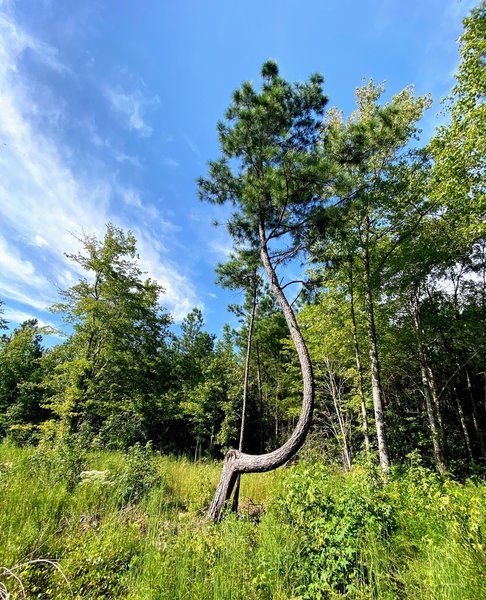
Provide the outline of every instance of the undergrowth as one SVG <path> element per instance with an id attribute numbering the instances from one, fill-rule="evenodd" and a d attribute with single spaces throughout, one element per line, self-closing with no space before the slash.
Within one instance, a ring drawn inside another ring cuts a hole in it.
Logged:
<path id="1" fill-rule="evenodd" d="M 49 599 L 210 600 L 242 599 L 266 600 L 349 598 L 461 600 L 486 598 L 486 488 L 484 482 L 472 479 L 462 483 L 440 478 L 416 463 L 383 479 L 371 466 L 358 466 L 348 475 L 307 460 L 279 472 L 242 477 L 240 515 L 227 514 L 219 526 L 205 522 L 204 513 L 219 477 L 220 464 L 158 456 L 149 446 L 135 446 L 127 452 L 92 452 L 84 454 L 68 444 L 21 449 L 6 443 L 0 446 L 0 573 L 0 598 L 22 598 L 21 585 L 27 598 Z"/>

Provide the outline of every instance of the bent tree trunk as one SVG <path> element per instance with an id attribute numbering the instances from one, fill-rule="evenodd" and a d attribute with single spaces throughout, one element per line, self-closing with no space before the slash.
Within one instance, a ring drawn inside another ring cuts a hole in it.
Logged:
<path id="1" fill-rule="evenodd" d="M 285 463 L 294 456 L 303 444 L 310 426 L 314 403 L 314 380 L 312 367 L 309 354 L 294 313 L 284 294 L 270 259 L 263 222 L 260 217 L 259 228 L 260 247 L 261 258 L 275 296 L 283 313 L 298 355 L 303 381 L 303 396 L 301 413 L 297 424 L 290 438 L 279 448 L 269 453 L 257 455 L 246 454 L 238 450 L 230 450 L 226 455 L 223 466 L 222 474 L 212 502 L 208 510 L 208 519 L 219 522 L 226 502 L 230 497 L 238 476 L 243 473 L 262 472 L 274 470 Z"/>

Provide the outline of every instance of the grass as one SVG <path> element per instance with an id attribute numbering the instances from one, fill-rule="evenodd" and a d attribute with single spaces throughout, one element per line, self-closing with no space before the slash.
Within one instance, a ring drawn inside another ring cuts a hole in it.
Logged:
<path id="1" fill-rule="evenodd" d="M 348 476 L 308 462 L 279 472 L 242 477 L 241 514 L 227 515 L 219 526 L 205 522 L 203 514 L 219 478 L 221 464 L 156 456 L 140 448 L 128 454 L 93 451 L 83 456 L 73 449 L 22 448 L 2 443 L 0 447 L 0 565 L 14 572 L 24 586 L 26 598 L 52 599 L 205 600 L 287 600 L 291 598 L 353 598 L 458 600 L 486 598 L 486 488 L 484 483 L 443 481 L 421 467 L 413 467 L 383 483 L 369 470 L 359 466 Z M 0 572 L 0 598 L 22 598 L 19 581 L 7 570 Z M 80 471 L 102 471 L 80 480 Z"/>

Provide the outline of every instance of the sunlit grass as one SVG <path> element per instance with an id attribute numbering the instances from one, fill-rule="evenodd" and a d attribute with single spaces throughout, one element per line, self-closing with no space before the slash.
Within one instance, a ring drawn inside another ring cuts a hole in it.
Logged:
<path id="1" fill-rule="evenodd" d="M 25 566 L 28 561 L 42 559 L 55 560 L 70 583 L 73 598 L 151 600 L 172 599 L 215 600 L 238 599 L 263 600 L 287 600 L 291 598 L 314 598 L 305 591 L 314 574 L 306 571 L 305 556 L 314 543 L 319 547 L 320 515 L 316 515 L 316 532 L 303 536 L 280 508 L 280 499 L 289 493 L 288 476 L 305 472 L 305 465 L 265 474 L 245 475 L 242 479 L 239 515 L 228 514 L 218 526 L 205 521 L 205 511 L 219 479 L 221 463 L 192 461 L 154 455 L 150 460 L 159 476 L 149 490 L 134 502 L 127 501 L 124 474 L 128 459 L 123 453 L 89 452 L 79 464 L 75 456 L 42 449 L 21 449 L 5 444 L 0 446 L 0 565 L 8 569 L 15 567 L 29 598 L 65 600 L 71 596 L 62 575 L 40 562 Z M 392 477 L 379 494 L 384 510 L 391 511 L 393 526 L 384 538 L 382 530 L 374 528 L 372 518 L 368 529 L 359 534 L 359 572 L 354 578 L 354 592 L 334 591 L 332 598 L 455 600 L 486 598 L 485 528 L 486 524 L 486 489 L 484 484 L 444 482 L 420 467 Z M 374 494 L 367 470 L 359 466 L 351 475 L 325 469 L 318 488 L 331 500 L 332 511 L 340 511 L 341 501 Z M 81 480 L 78 473 L 73 481 L 73 468 L 102 472 Z M 348 541 L 337 531 L 332 543 L 343 546 L 345 552 Z M 13 591 L 15 583 L 4 570 L 0 578 Z M 361 510 L 359 501 L 351 510 Z"/>

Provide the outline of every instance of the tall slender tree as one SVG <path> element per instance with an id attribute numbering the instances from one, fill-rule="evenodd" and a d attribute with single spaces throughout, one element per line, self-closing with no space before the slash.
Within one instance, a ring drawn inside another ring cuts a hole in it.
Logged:
<path id="1" fill-rule="evenodd" d="M 244 306 L 247 313 L 247 333 L 246 348 L 244 360 L 243 387 L 241 409 L 240 430 L 238 450 L 243 453 L 245 442 L 245 433 L 247 417 L 247 407 L 249 391 L 250 361 L 252 349 L 254 325 L 257 313 L 258 298 L 261 285 L 261 279 L 258 272 L 258 254 L 241 249 L 238 255 L 233 254 L 226 263 L 217 266 L 218 282 L 225 287 L 232 289 L 243 289 L 245 296 Z M 241 476 L 238 476 L 233 495 L 233 510 L 237 511 L 238 505 Z"/>
<path id="2" fill-rule="evenodd" d="M 311 422 L 314 400 L 314 382 L 311 361 L 291 305 L 284 293 L 284 284 L 276 271 L 278 267 L 296 256 L 301 248 L 302 232 L 313 213 L 320 210 L 323 191 L 330 177 L 330 171 L 321 152 L 320 137 L 320 122 L 326 102 L 322 89 L 323 77 L 314 74 L 307 83 L 290 84 L 279 76 L 278 66 L 270 60 L 262 66 L 262 87 L 258 93 L 248 81 L 234 93 L 232 102 L 218 128 L 222 158 L 217 161 L 209 162 L 209 178 L 199 180 L 200 198 L 218 204 L 229 202 L 236 208 L 227 226 L 235 242 L 257 250 L 273 291 L 287 322 L 299 358 L 303 380 L 303 394 L 302 411 L 294 432 L 283 446 L 267 454 L 251 455 L 233 449 L 226 455 L 221 479 L 209 510 L 209 517 L 218 522 L 225 503 L 230 496 L 237 477 L 240 473 L 272 470 L 286 462 L 303 444 Z"/>
<path id="3" fill-rule="evenodd" d="M 359 278 L 360 295 L 363 299 L 368 332 L 368 347 L 371 370 L 371 383 L 379 458 L 383 472 L 388 472 L 390 463 L 384 412 L 384 401 L 376 321 L 376 303 L 379 298 L 385 268 L 389 258 L 400 244 L 404 242 L 428 211 L 426 199 L 413 194 L 407 184 L 410 176 L 424 162 L 421 154 L 407 150 L 406 146 L 416 133 L 418 121 L 429 103 L 429 97 L 414 97 L 411 89 L 407 88 L 383 105 L 379 103 L 385 87 L 370 82 L 357 90 L 357 109 L 346 123 L 340 112 L 329 111 L 326 127 L 326 140 L 329 151 L 341 165 L 343 173 L 335 193 L 340 202 L 339 222 L 328 239 L 324 238 L 316 247 L 318 257 L 320 252 L 325 256 L 328 243 L 336 245 L 341 256 L 339 263 L 344 257 L 356 269 L 354 281 Z"/>

